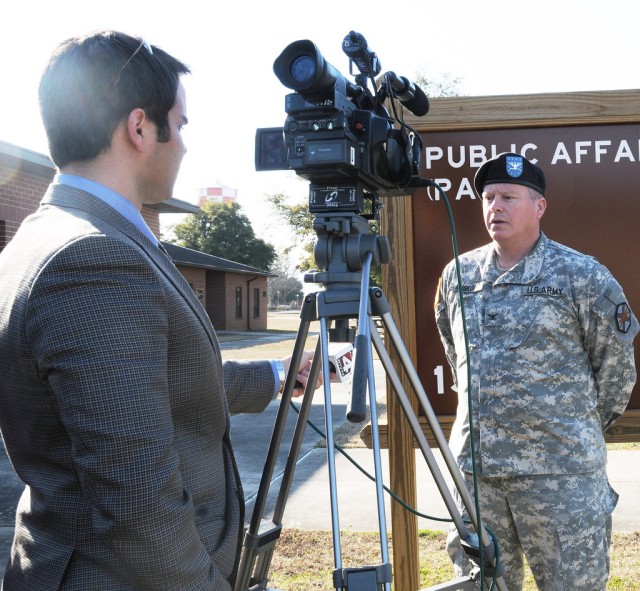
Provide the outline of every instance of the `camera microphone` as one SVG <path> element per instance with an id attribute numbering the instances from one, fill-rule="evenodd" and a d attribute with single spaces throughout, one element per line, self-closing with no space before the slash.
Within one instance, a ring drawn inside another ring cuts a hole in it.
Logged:
<path id="1" fill-rule="evenodd" d="M 381 69 L 381 65 L 375 53 L 369 49 L 365 37 L 355 31 L 351 31 L 343 40 L 343 50 L 350 60 L 355 63 L 361 73 L 372 78 L 378 75 Z"/>
<path id="2" fill-rule="evenodd" d="M 396 98 L 410 111 L 417 116 L 425 116 L 429 110 L 429 104 L 427 96 L 421 88 L 413 83 L 403 76 L 398 77 L 394 72 L 387 72 L 385 75 L 386 80 L 393 92 L 389 94 Z"/>

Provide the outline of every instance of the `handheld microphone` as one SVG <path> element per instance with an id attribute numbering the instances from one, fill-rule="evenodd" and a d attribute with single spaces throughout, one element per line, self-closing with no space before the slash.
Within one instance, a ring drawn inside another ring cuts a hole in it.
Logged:
<path id="1" fill-rule="evenodd" d="M 387 72 L 385 75 L 386 80 L 393 91 L 392 95 L 399 99 L 404 106 L 416 116 L 421 116 L 426 115 L 429 110 L 429 104 L 427 96 L 421 88 L 413 83 L 403 76 L 398 77 L 394 72 Z"/>
<path id="2" fill-rule="evenodd" d="M 329 347 L 329 363 L 330 369 L 334 375 L 331 378 L 331 382 L 341 383 L 350 379 L 352 370 L 353 360 L 353 345 L 350 343 L 331 343 Z"/>

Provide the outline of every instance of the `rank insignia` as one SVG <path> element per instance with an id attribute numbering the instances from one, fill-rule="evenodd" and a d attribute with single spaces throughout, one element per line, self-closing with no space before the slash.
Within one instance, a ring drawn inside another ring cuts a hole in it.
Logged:
<path id="1" fill-rule="evenodd" d="M 619 330 L 626 334 L 629 330 L 631 326 L 631 311 L 629 307 L 626 302 L 622 302 L 616 306 L 615 315 L 615 319 Z"/>

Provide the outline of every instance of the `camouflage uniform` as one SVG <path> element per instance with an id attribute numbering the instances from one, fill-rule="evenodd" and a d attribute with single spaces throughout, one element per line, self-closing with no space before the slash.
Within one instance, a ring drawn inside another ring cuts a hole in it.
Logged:
<path id="1" fill-rule="evenodd" d="M 603 434 L 624 412 L 636 378 L 633 343 L 639 325 L 628 307 L 622 289 L 606 268 L 592 258 L 548 239 L 543 233 L 532 252 L 508 272 L 498 269 L 492 244 L 459 257 L 470 355 L 477 470 L 485 514 L 490 514 L 494 523 L 482 516 L 498 537 L 516 541 L 506 543 L 502 553 L 510 589 L 518 588 L 522 561 L 519 543 L 524 544 L 528 558 L 543 553 L 534 563 L 563 563 L 568 586 L 563 587 L 540 572 L 539 589 L 604 589 L 604 583 L 591 574 L 599 569 L 608 571 L 608 541 L 590 549 L 586 540 L 580 551 L 589 553 L 590 567 L 584 586 L 577 585 L 573 570 L 585 567 L 550 555 L 558 550 L 556 544 L 547 545 L 543 524 L 566 527 L 575 522 L 573 536 L 566 532 L 575 547 L 587 520 L 593 521 L 593 535 L 602 537 L 602 526 L 607 522 L 618 498 L 606 481 L 606 450 Z M 462 316 L 454 262 L 444 269 L 436 303 L 436 321 L 458 389 L 458 410 L 449 445 L 463 472 L 472 473 L 469 432 L 466 357 Z M 571 494 L 554 498 L 553 490 L 575 490 L 577 474 L 593 497 Z M 585 504 L 597 510 L 591 517 L 584 516 Z M 504 499 L 503 509 L 514 516 L 499 513 Z M 493 498 L 502 490 L 502 499 Z"/>

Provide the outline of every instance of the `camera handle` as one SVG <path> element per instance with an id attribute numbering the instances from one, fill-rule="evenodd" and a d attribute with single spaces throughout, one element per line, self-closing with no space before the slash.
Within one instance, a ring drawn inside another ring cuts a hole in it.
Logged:
<path id="1" fill-rule="evenodd" d="M 337 591 L 389 591 L 392 577 L 388 556 L 376 404 L 371 343 L 376 348 L 388 378 L 465 548 L 471 559 L 477 565 L 471 575 L 428 588 L 421 591 L 438 591 L 476 589 L 480 571 L 477 559 L 481 542 L 486 587 L 495 572 L 495 547 L 484 527 L 479 528 L 475 506 L 424 389 L 391 315 L 390 308 L 382 290 L 377 287 L 367 288 L 371 261 L 376 259 L 376 252 L 365 252 L 354 268 L 341 253 L 349 250 L 345 244 L 351 238 L 348 231 L 340 237 L 320 235 L 321 248 L 332 250 L 328 267 L 340 269 L 304 277 L 306 281 L 325 283 L 325 290 L 306 295 L 300 314 L 301 320 L 292 354 L 291 367 L 297 367 L 302 357 L 311 322 L 319 319 L 321 328 L 303 402 L 298 416 L 272 518 L 266 521 L 263 517 L 295 383 L 295 373 L 291 372 L 287 377 L 250 523 L 245 533 L 234 591 L 278 591 L 267 587 L 270 566 L 282 528 L 282 520 L 313 399 L 314 387 L 322 365 L 323 375 L 329 376 L 328 342 L 333 329 L 343 334 L 344 322 L 354 318 L 359 319 L 356 359 L 361 358 L 360 365 L 366 367 L 366 376 L 362 372 L 360 380 L 368 382 L 374 461 L 375 465 L 382 564 L 343 569 L 340 542 L 340 532 L 335 469 L 330 379 L 324 381 L 324 407 L 331 506 L 334 562 L 333 584 Z M 386 338 L 393 344 L 417 398 L 419 406 L 428 423 L 475 531 L 481 531 L 480 539 L 469 531 L 458 510 L 413 408 L 371 316 L 381 317 Z M 496 588 L 500 591 L 508 590 L 499 572 L 496 576 Z M 333 320 L 336 328 L 329 329 Z"/>

